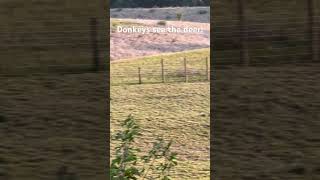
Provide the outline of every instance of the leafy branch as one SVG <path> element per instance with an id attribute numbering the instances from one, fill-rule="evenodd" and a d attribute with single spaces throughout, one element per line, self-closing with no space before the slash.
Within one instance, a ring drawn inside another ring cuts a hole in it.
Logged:
<path id="1" fill-rule="evenodd" d="M 166 143 L 163 139 L 159 138 L 154 142 L 151 150 L 145 156 L 138 157 L 137 153 L 142 151 L 138 148 L 134 147 L 135 138 L 141 135 L 140 132 L 140 128 L 135 121 L 135 120 L 131 115 L 122 123 L 123 130 L 119 132 L 114 136 L 114 140 L 119 142 L 119 145 L 115 149 L 115 157 L 112 161 L 111 166 L 111 180 L 135 180 L 140 179 L 144 180 L 151 179 L 170 180 L 170 173 L 173 168 L 177 165 L 177 154 L 170 150 L 173 141 Z M 143 166 L 137 166 L 140 164 Z"/>

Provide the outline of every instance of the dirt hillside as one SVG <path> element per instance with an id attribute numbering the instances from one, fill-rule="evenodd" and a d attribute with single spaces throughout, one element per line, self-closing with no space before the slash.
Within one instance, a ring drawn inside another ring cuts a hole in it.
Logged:
<path id="1" fill-rule="evenodd" d="M 149 55 L 153 55 L 162 53 L 175 52 L 204 48 L 210 47 L 210 23 L 201 23 L 178 21 L 165 21 L 165 26 L 159 24 L 158 26 L 159 20 L 152 20 L 130 19 L 117 19 L 117 21 L 123 21 L 121 22 L 140 24 L 144 26 L 152 28 L 155 27 L 163 27 L 161 28 L 171 27 L 183 29 L 186 28 L 198 28 L 203 32 L 174 33 L 170 32 L 158 33 L 153 33 L 153 32 L 145 34 L 139 33 L 128 33 L 115 31 L 111 32 L 110 36 L 111 60 L 117 60 L 121 59 L 137 57 Z"/>

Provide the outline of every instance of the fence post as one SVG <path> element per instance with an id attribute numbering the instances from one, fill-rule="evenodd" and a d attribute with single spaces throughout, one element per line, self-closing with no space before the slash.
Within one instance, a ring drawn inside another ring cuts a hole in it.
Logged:
<path id="1" fill-rule="evenodd" d="M 245 66 L 249 66 L 250 62 L 248 48 L 248 31 L 246 19 L 246 12 L 245 14 L 246 9 L 246 5 L 247 1 L 245 0 L 238 0 L 238 11 L 239 21 L 240 39 L 241 46 L 240 53 L 240 59 L 241 63 Z"/>
<path id="2" fill-rule="evenodd" d="M 208 81 L 210 81 L 210 77 L 209 66 L 208 57 L 206 57 L 206 77 Z"/>
<path id="3" fill-rule="evenodd" d="M 91 36 L 92 49 L 93 57 L 93 69 L 94 71 L 98 71 L 99 69 L 99 54 L 98 45 L 97 28 L 98 24 L 96 18 L 91 18 L 90 22 Z"/>
<path id="4" fill-rule="evenodd" d="M 165 60 L 161 59 L 161 73 L 162 79 L 162 83 L 165 83 L 165 79 L 164 70 L 164 61 Z"/>
<path id="5" fill-rule="evenodd" d="M 184 59 L 184 68 L 185 80 L 186 84 L 188 82 L 188 78 L 187 65 L 187 60 L 185 56 Z"/>
<path id="6" fill-rule="evenodd" d="M 138 74 L 139 84 L 142 84 L 141 75 L 141 69 L 142 68 L 138 67 Z"/>
<path id="7" fill-rule="evenodd" d="M 314 4 L 315 6 L 314 0 L 308 0 L 308 33 L 310 44 L 310 54 L 313 62 L 314 61 L 318 61 L 319 57 L 318 50 L 318 37 L 317 30 L 315 27 L 315 22 L 318 22 L 313 18 L 317 17 L 315 15 Z"/>

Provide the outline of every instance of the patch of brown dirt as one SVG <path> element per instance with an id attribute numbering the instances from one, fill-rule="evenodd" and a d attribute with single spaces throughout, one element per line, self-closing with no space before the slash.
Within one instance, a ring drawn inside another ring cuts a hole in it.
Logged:
<path id="1" fill-rule="evenodd" d="M 200 23 L 177 21 L 166 21 L 166 27 L 185 28 L 185 27 L 196 28 L 203 30 L 204 31 L 200 33 L 196 32 L 192 33 L 172 33 L 168 32 L 164 33 L 149 33 L 145 34 L 139 33 L 133 33 L 111 32 L 110 36 L 111 60 L 115 60 L 131 58 L 145 56 L 150 55 L 154 55 L 162 53 L 177 52 L 210 47 L 210 23 Z M 146 26 L 151 27 L 160 27 L 156 24 L 160 21 L 152 20 L 146 20 L 122 19 L 123 21 L 130 22 L 140 23 Z"/>

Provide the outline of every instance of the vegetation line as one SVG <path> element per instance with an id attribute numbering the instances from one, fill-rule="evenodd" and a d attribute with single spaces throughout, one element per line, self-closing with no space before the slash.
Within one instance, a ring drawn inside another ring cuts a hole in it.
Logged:
<path id="1" fill-rule="evenodd" d="M 189 53 L 203 51 L 210 50 L 210 48 L 200 48 L 202 49 L 190 50 L 175 52 L 164 53 L 153 55 L 145 56 L 130 58 L 116 60 L 109 62 L 112 64 L 123 62 L 135 60 L 141 60 L 139 59 L 149 58 L 160 57 L 174 55 L 180 55 L 180 54 L 182 55 L 186 53 Z"/>

